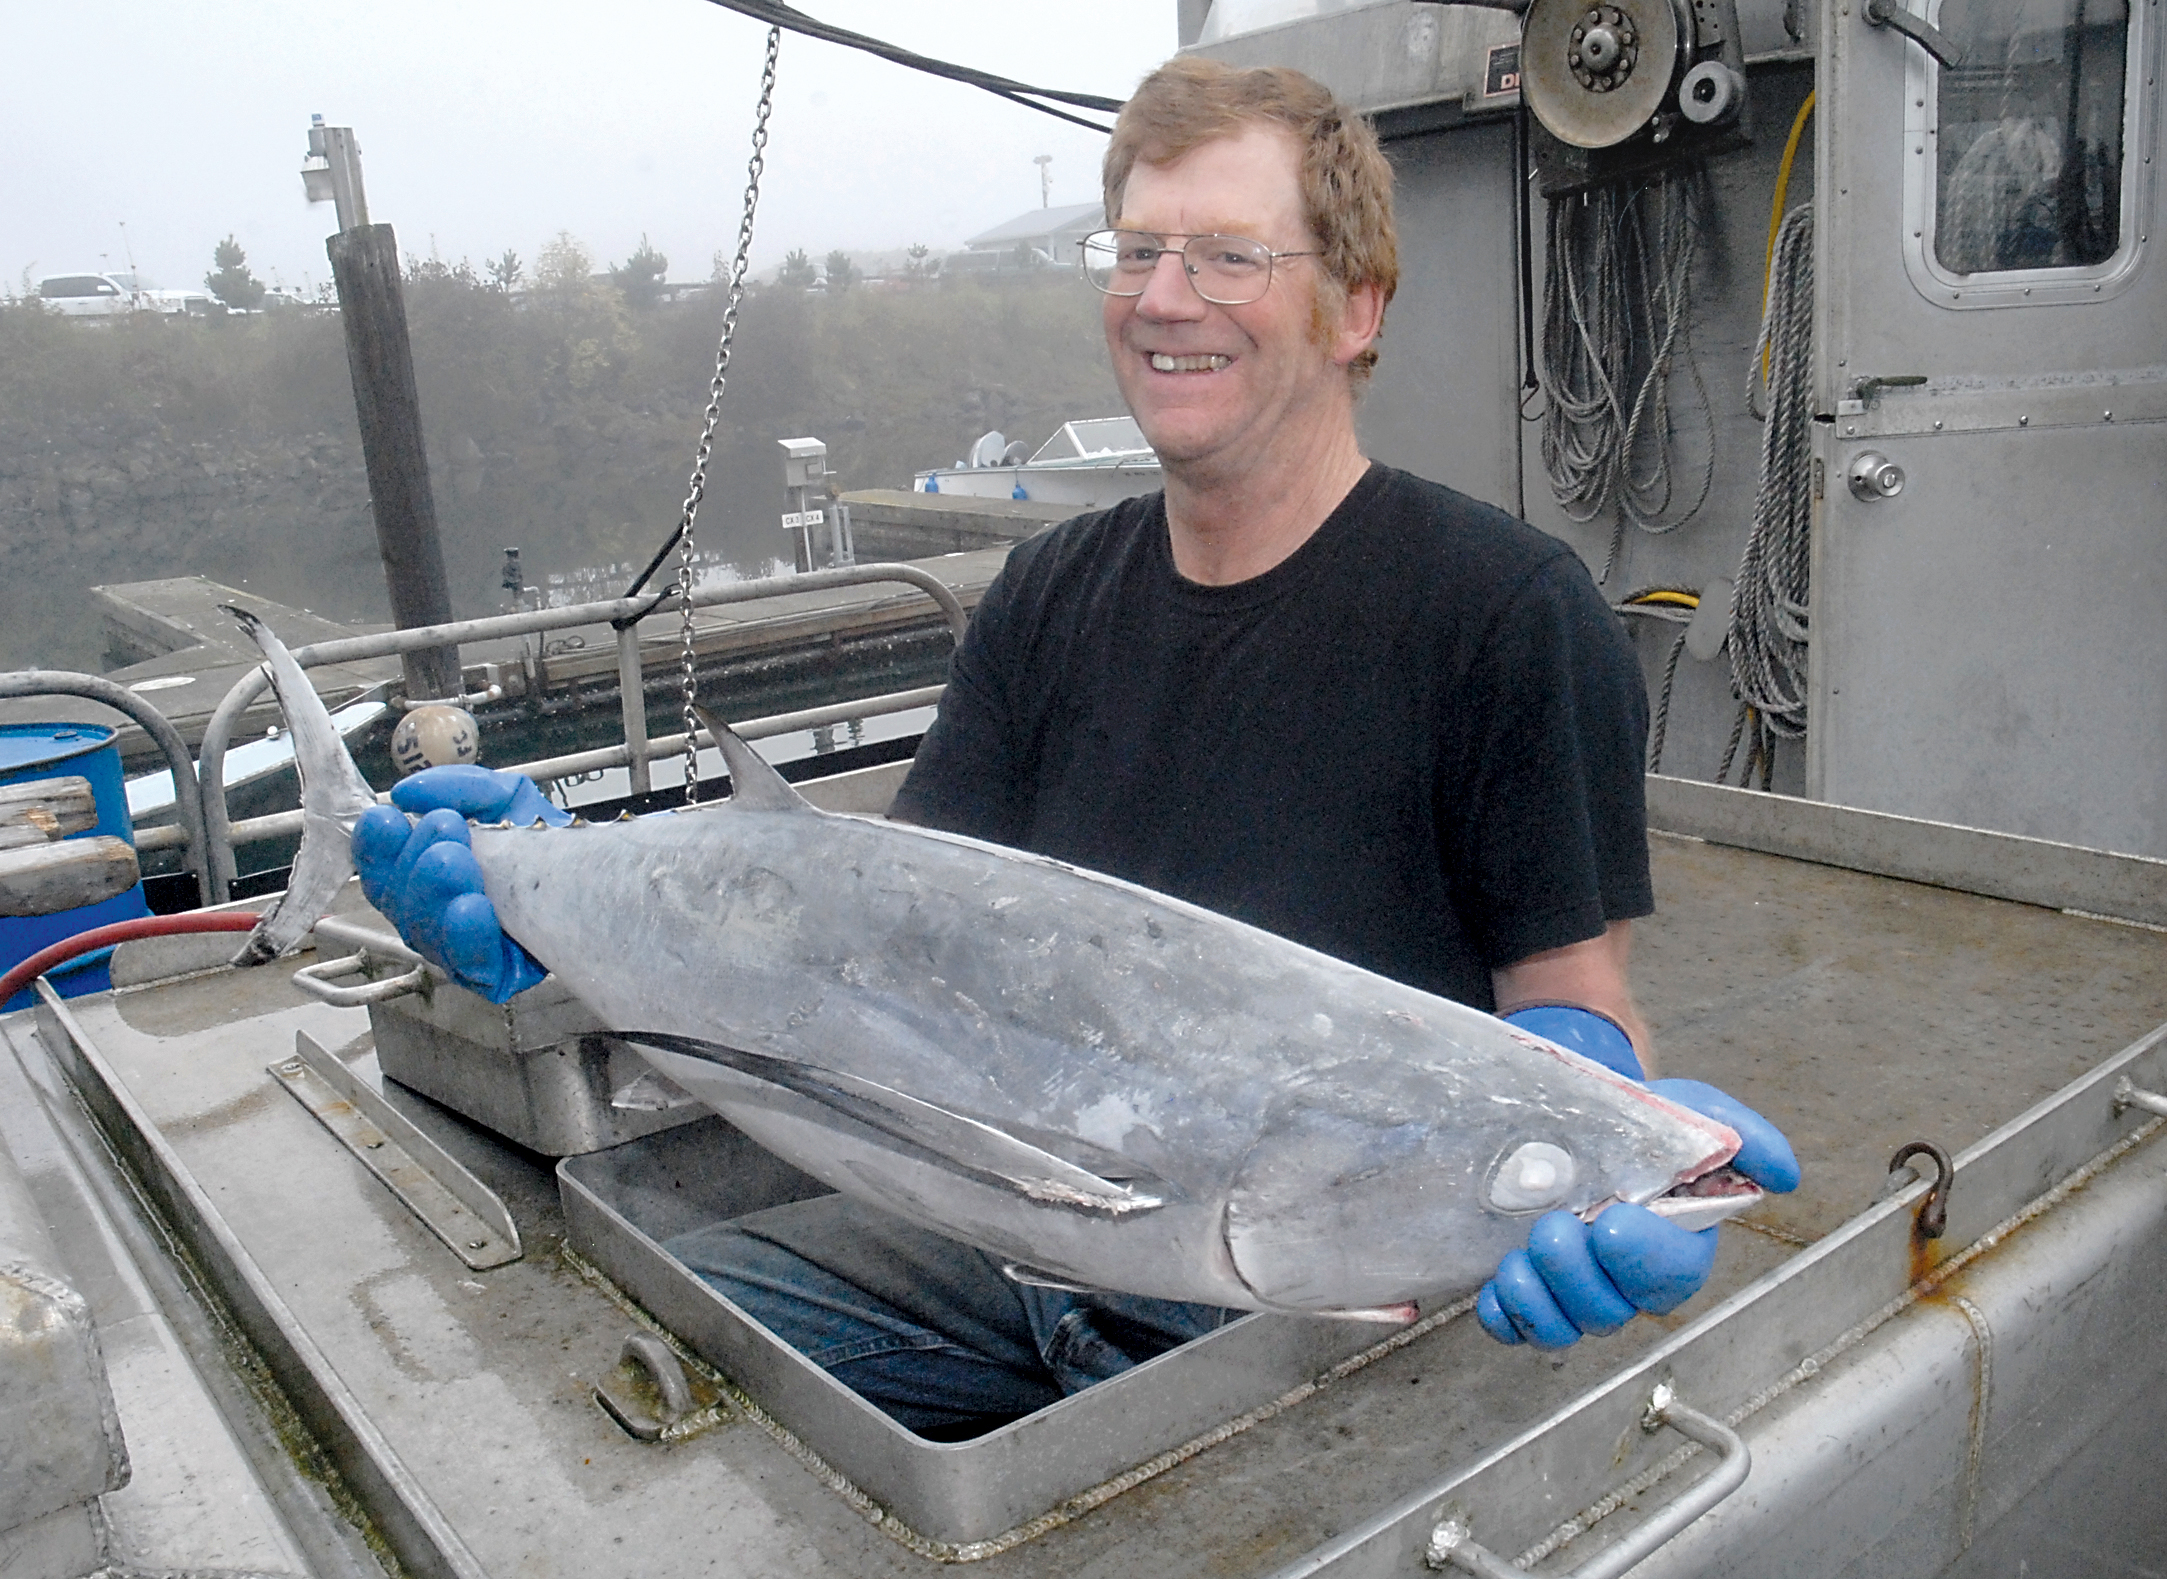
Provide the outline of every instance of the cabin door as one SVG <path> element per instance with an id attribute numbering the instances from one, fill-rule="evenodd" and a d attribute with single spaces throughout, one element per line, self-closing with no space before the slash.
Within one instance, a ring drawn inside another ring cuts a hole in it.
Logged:
<path id="1" fill-rule="evenodd" d="M 2167 855 L 2167 264 L 2158 225 L 2160 0 L 1914 0 L 1899 19 L 1956 62 L 1946 65 L 1901 27 L 1870 19 L 1887 0 L 1824 0 L 1817 120 L 1816 364 L 1819 509 L 1813 560 L 1808 793 L 1841 803 L 2151 855 Z"/>

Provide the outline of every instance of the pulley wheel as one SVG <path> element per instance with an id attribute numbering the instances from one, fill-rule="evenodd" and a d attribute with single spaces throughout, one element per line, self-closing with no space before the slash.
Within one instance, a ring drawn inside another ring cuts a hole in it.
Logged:
<path id="1" fill-rule="evenodd" d="M 1589 149 L 1612 147 L 1643 129 L 1662 106 L 1682 62 L 1687 34 L 1672 0 L 1533 0 L 1525 20 L 1521 56 L 1522 87 L 1525 100 L 1544 127 L 1566 144 Z"/>

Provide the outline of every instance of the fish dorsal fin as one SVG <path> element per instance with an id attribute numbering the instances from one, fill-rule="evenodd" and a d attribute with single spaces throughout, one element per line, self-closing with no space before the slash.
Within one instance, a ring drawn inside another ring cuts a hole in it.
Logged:
<path id="1" fill-rule="evenodd" d="M 704 709 L 695 707 L 696 715 L 711 734 L 724 759 L 732 782 L 732 803 L 751 810 L 816 810 L 780 774 L 728 725 Z"/>
<path id="2" fill-rule="evenodd" d="M 373 792 L 353 762 L 326 707 L 290 652 L 263 621 L 246 609 L 226 605 L 222 610 L 237 620 L 262 653 L 265 668 L 285 718 L 301 788 L 303 836 L 283 894 L 263 915 L 233 963 L 245 966 L 265 963 L 292 947 L 327 909 L 352 872 L 348 835 L 359 817 L 376 804 Z"/>

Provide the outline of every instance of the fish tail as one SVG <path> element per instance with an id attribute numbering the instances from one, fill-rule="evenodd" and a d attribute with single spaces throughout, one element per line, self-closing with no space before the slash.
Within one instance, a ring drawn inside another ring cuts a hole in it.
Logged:
<path id="1" fill-rule="evenodd" d="M 377 799 L 354 763 L 325 706 L 284 644 L 257 616 L 230 605 L 223 610 L 237 620 L 262 652 L 269 678 L 287 724 L 302 790 L 303 834 L 284 895 L 259 921 L 233 962 L 237 966 L 260 965 L 278 957 L 309 931 L 353 872 L 349 838 L 355 822 Z"/>

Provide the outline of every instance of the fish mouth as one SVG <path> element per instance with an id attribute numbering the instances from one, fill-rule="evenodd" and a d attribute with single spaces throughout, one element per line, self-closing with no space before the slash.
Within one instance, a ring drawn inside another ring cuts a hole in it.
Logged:
<path id="1" fill-rule="evenodd" d="M 1234 360 L 1231 356 L 1219 353 L 1176 355 L 1160 352 L 1149 352 L 1146 357 L 1153 371 L 1161 373 L 1202 373 L 1223 371 Z"/>
<path id="2" fill-rule="evenodd" d="M 1761 1187 L 1733 1167 L 1720 1166 L 1683 1183 L 1646 1203 L 1647 1209 L 1675 1225 L 1695 1232 L 1738 1216 L 1760 1204 L 1766 1194 Z"/>

